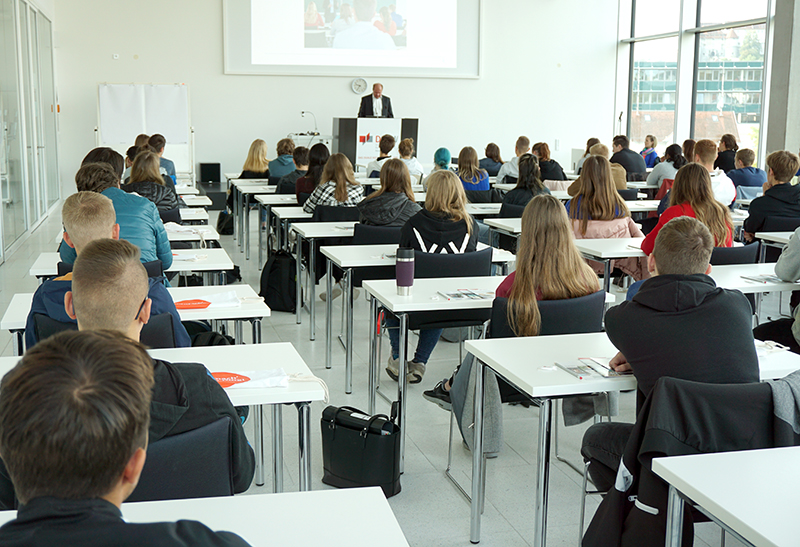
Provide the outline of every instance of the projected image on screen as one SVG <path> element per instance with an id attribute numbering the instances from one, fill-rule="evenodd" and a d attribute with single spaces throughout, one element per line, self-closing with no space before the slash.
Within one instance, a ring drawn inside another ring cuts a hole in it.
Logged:
<path id="1" fill-rule="evenodd" d="M 386 0 L 351 0 L 345 3 L 338 0 L 322 0 L 321 12 L 316 0 L 305 0 L 305 10 L 303 18 L 305 48 L 325 48 L 371 50 L 391 50 L 407 47 L 407 20 L 397 12 L 397 4 Z"/>
<path id="2" fill-rule="evenodd" d="M 356 67 L 455 69 L 458 65 L 458 0 L 251 0 L 251 61 L 254 65 L 291 66 Z"/>

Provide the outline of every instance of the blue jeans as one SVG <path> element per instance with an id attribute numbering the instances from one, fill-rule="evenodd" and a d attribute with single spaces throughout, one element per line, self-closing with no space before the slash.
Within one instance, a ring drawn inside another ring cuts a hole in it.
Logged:
<path id="1" fill-rule="evenodd" d="M 413 361 L 424 364 L 428 361 L 433 350 L 444 329 L 421 329 L 419 332 L 419 340 L 415 352 Z M 391 346 L 392 358 L 397 359 L 399 355 L 399 322 L 395 317 L 388 315 L 386 320 Z"/>

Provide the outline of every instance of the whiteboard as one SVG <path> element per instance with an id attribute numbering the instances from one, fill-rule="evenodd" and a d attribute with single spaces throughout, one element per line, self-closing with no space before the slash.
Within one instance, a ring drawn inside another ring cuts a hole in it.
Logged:
<path id="1" fill-rule="evenodd" d="M 124 155 L 128 148 L 134 144 L 136 136 L 143 133 L 149 135 L 161 133 L 167 140 L 164 156 L 174 162 L 177 173 L 194 173 L 193 146 L 189 114 L 188 86 L 184 84 L 113 84 L 104 83 L 98 85 L 98 104 L 99 132 L 98 145 L 110 147 Z"/>

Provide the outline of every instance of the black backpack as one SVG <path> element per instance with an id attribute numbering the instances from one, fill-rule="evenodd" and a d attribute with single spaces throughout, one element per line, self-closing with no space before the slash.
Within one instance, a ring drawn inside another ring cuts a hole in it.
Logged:
<path id="1" fill-rule="evenodd" d="M 226 210 L 224 210 L 219 213 L 217 221 L 217 232 L 221 235 L 233 235 L 234 231 L 234 222 L 233 215 Z"/>
<path id="2" fill-rule="evenodd" d="M 273 253 L 266 263 L 262 271 L 260 282 L 260 291 L 259 295 L 263 297 L 270 309 L 276 311 L 295 312 L 297 303 L 296 286 L 296 260 L 289 252 L 281 250 Z"/>

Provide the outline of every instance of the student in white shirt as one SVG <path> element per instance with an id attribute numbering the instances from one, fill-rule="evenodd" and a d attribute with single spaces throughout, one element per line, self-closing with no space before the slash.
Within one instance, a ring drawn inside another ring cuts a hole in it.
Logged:
<path id="1" fill-rule="evenodd" d="M 515 151 L 516 157 L 512 158 L 509 162 L 504 163 L 498 172 L 496 182 L 499 184 L 504 182 L 506 177 L 511 177 L 515 179 L 519 178 L 519 171 L 518 166 L 519 158 L 530 150 L 530 141 L 526 136 L 521 136 L 516 140 Z M 507 182 L 517 182 L 515 180 Z"/>
<path id="2" fill-rule="evenodd" d="M 398 146 L 398 150 L 400 155 L 400 159 L 405 163 L 408 168 L 410 176 L 415 179 L 419 179 L 420 177 L 425 175 L 424 169 L 422 165 L 415 156 L 413 158 L 414 150 L 413 139 L 407 138 L 401 141 Z"/>
<path id="3" fill-rule="evenodd" d="M 717 155 L 717 145 L 712 141 L 708 139 L 702 139 L 695 144 L 694 153 L 694 161 L 704 166 L 708 171 L 711 179 L 712 189 L 715 199 L 728 208 L 736 198 L 736 189 L 731 179 L 720 169 L 714 169 L 713 165 Z"/>
<path id="4" fill-rule="evenodd" d="M 391 157 L 389 154 L 393 149 L 395 145 L 395 138 L 389 134 L 381 136 L 379 144 L 380 154 L 378 158 L 370 162 L 367 166 L 367 178 L 378 178 L 384 161 Z"/>

